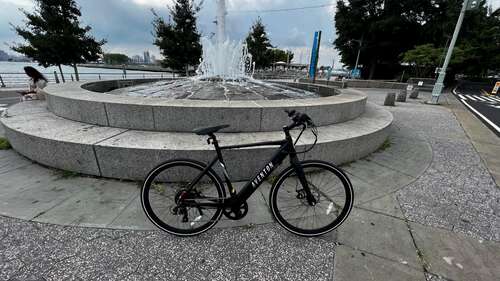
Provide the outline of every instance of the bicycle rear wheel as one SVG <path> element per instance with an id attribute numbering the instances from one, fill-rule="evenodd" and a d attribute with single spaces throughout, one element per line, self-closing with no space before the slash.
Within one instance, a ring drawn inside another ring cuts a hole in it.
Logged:
<path id="1" fill-rule="evenodd" d="M 272 188 L 270 194 L 270 202 L 272 213 L 279 224 L 289 231 L 297 235 L 310 237 L 324 234 L 333 230 L 342 224 L 350 213 L 353 203 L 353 190 L 350 181 L 345 173 L 340 169 L 329 163 L 321 161 L 307 161 L 299 163 L 304 170 L 307 183 L 313 195 L 317 202 L 315 206 L 311 206 L 306 199 L 305 192 L 297 176 L 293 167 L 289 167 L 281 173 Z"/>
<path id="2" fill-rule="evenodd" d="M 222 182 L 215 172 L 211 169 L 190 189 L 188 188 L 194 181 L 206 168 L 206 164 L 191 160 L 173 160 L 162 164 L 152 170 L 145 180 L 141 192 L 141 201 L 143 209 L 149 220 L 162 230 L 178 236 L 192 236 L 200 234 L 206 231 L 214 226 L 222 216 L 223 207 L 203 207 L 196 205 L 202 203 L 213 203 L 222 202 L 225 197 L 225 191 Z"/>

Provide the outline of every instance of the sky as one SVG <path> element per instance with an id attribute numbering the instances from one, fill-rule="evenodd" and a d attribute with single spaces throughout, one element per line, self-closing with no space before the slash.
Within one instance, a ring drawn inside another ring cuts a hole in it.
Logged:
<path id="1" fill-rule="evenodd" d="M 257 18 L 261 17 L 266 27 L 272 43 L 275 47 L 292 50 L 295 54 L 294 62 L 301 63 L 306 63 L 309 58 L 313 39 L 314 31 L 321 30 L 323 34 L 319 65 L 331 65 L 333 60 L 339 61 L 338 54 L 331 45 L 335 38 L 334 16 L 336 0 L 228 0 L 227 32 L 231 40 L 244 40 L 249 31 L 252 24 Z M 173 0 L 76 0 L 82 11 L 81 23 L 92 26 L 92 34 L 98 39 L 105 39 L 109 42 L 104 47 L 104 52 L 117 52 L 124 53 L 130 56 L 142 54 L 146 49 L 159 58 L 159 50 L 153 43 L 152 26 L 151 22 L 153 18 L 151 8 L 165 18 L 169 18 L 167 6 L 171 4 Z M 33 0 L 0 0 L 0 49 L 9 52 L 8 45 L 19 41 L 12 29 L 10 24 L 19 25 L 23 23 L 24 17 L 20 9 L 33 10 Z M 215 30 L 215 0 L 204 0 L 201 11 L 198 16 L 198 28 L 203 36 L 210 36 Z M 321 8 L 277 12 L 263 12 L 263 10 L 269 10 L 329 5 Z M 500 6 L 500 0 L 490 0 L 496 8 Z"/>

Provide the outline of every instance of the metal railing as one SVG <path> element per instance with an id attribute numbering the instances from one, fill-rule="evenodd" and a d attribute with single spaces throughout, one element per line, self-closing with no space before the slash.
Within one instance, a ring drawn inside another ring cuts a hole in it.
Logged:
<path id="1" fill-rule="evenodd" d="M 104 72 L 84 73 L 79 73 L 79 81 L 111 80 L 122 79 L 156 79 L 177 77 L 176 73 L 161 72 L 137 73 L 124 71 L 121 73 L 108 73 Z M 0 88 L 26 87 L 29 79 L 25 73 L 0 73 Z M 49 81 L 49 83 L 63 83 L 62 78 L 58 72 L 54 72 L 52 73 L 42 73 Z M 74 73 L 64 73 L 65 81 L 75 81 L 76 79 Z"/>

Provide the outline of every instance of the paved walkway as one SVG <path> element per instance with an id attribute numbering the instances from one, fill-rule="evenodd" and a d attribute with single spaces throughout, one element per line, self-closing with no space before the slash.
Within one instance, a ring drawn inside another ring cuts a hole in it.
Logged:
<path id="1" fill-rule="evenodd" d="M 76 176 L 39 166 L 11 151 L 0 151 L 0 277 L 0 280 L 333 280 L 495 280 L 500 279 L 500 190 L 449 106 L 425 106 L 420 99 L 390 108 L 395 117 L 390 147 L 367 158 L 343 167 L 351 176 L 355 190 L 355 208 L 346 223 L 336 231 L 321 238 L 305 239 L 289 234 L 273 222 L 267 206 L 268 185 L 251 198 L 249 216 L 238 222 L 222 221 L 218 227 L 199 237 L 180 239 L 156 231 L 142 214 L 138 199 L 138 184 Z M 385 90 L 366 90 L 371 101 L 380 105 L 383 101 Z"/>

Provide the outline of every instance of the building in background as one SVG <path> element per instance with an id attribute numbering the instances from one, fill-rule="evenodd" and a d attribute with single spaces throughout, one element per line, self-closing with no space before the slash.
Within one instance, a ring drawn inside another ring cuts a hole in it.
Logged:
<path id="1" fill-rule="evenodd" d="M 132 63 L 135 64 L 142 64 L 144 62 L 143 57 L 138 55 L 134 55 L 133 57 L 132 55 Z"/>
<path id="2" fill-rule="evenodd" d="M 144 64 L 151 64 L 151 57 L 149 51 L 145 51 L 144 54 Z"/>

